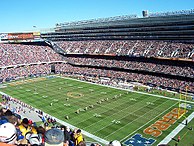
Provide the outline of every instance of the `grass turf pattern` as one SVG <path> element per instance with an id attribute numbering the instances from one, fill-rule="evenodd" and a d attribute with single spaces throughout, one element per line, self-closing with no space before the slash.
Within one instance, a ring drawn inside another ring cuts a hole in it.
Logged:
<path id="1" fill-rule="evenodd" d="M 3 92 L 15 98 L 17 98 L 28 104 L 64 121 L 91 133 L 106 140 L 110 141 L 116 139 L 122 141 L 122 142 L 134 135 L 134 134 L 139 133 L 148 138 L 153 138 L 157 140 L 154 144 L 155 146 L 158 143 L 177 126 L 178 122 L 173 125 L 166 131 L 164 131 L 162 135 L 157 138 L 144 134 L 143 130 L 152 124 L 163 116 L 171 110 L 178 107 L 178 103 L 177 101 L 160 98 L 152 96 L 129 92 L 122 90 L 81 82 L 75 80 L 60 78 L 46 78 L 46 77 L 42 79 L 44 80 L 27 83 L 16 85 L 15 86 L 8 84 L 6 88 L 0 89 Z M 69 120 L 65 119 L 65 115 L 69 117 Z M 79 110 L 79 115 L 75 112 Z M 190 110 L 187 114 L 191 114 Z"/>

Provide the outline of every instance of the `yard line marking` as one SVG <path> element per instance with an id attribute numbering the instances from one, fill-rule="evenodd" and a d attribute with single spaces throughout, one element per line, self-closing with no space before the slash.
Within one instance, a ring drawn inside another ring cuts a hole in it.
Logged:
<path id="1" fill-rule="evenodd" d="M 131 133 L 129 133 L 131 134 L 127 136 L 120 140 L 121 141 L 122 141 L 128 137 L 129 137 L 139 130 L 140 129 L 144 127 L 146 125 L 151 122 L 155 119 L 160 116 L 168 110 L 174 106 L 176 106 L 174 105 L 178 103 L 177 102 L 171 106 L 160 114 L 154 118 L 143 125 Z"/>
<path id="2" fill-rule="evenodd" d="M 103 119 L 98 121 L 98 122 L 96 122 L 84 128 L 87 128 L 93 126 L 91 125 L 98 124 L 96 123 L 103 121 L 103 120 L 111 117 L 115 115 L 116 114 L 117 114 L 122 111 L 125 110 L 127 110 L 129 108 L 130 109 L 134 109 L 130 106 L 122 110 L 118 111 L 118 112 L 106 117 L 106 118 Z M 144 102 L 142 101 L 138 101 L 140 102 L 136 102 L 139 103 Z M 127 114 L 129 115 L 133 114 L 133 112 L 129 113 L 131 114 Z M 140 108 L 136 110 L 134 111 L 136 111 L 140 109 L 142 108 Z M 103 112 L 101 113 L 99 114 L 101 114 L 105 113 Z M 136 106 L 134 105 L 136 104 L 132 105 L 132 106 Z M 113 109 L 115 108 L 110 108 Z"/>
<path id="3" fill-rule="evenodd" d="M 92 110 L 88 110 L 86 114 L 86 112 L 82 114 L 85 114 L 90 115 L 88 114 L 92 113 L 96 111 L 96 113 L 99 109 L 100 108 L 95 108 Z M 88 119 L 86 120 L 85 119 L 76 123 L 77 124 L 81 123 L 82 122 L 86 121 L 91 118 L 91 117 L 93 117 L 92 115 L 90 118 L 86 118 Z M 107 107 L 105 108 L 109 110 L 114 109 L 114 108 L 111 108 Z M 113 101 L 112 104 L 116 103 L 118 101 Z M 103 112 L 98 113 L 101 114 L 105 112 Z M 75 117 L 70 118 L 73 119 L 77 117 Z M 117 105 L 115 104 L 115 107 L 119 105 Z M 94 104 L 94 106 L 95 106 L 95 105 Z"/>
<path id="4" fill-rule="evenodd" d="M 121 118 L 121 119 L 128 116 L 129 115 L 130 115 L 135 112 L 145 107 L 144 105 L 143 107 L 139 108 L 134 111 L 129 113 L 125 116 Z M 102 128 L 101 128 L 98 130 L 93 133 L 95 133 L 105 128 L 106 127 L 107 127 L 113 124 L 111 123 L 106 126 Z M 114 116 L 115 114 L 119 114 L 117 113 L 113 114 L 112 115 L 107 117 L 107 118 L 110 117 Z M 126 107 L 129 108 L 131 109 L 131 107 Z M 127 126 L 129 124 L 128 122 Z M 154 100 L 155 101 L 158 99 Z M 98 122 L 94 123 L 95 124 Z M 142 102 L 141 100 L 140 102 Z M 122 109 L 121 111 L 123 111 Z M 119 118 L 118 120 L 120 120 Z M 88 127 L 90 127 L 89 125 Z M 147 106 L 147 105 L 146 104 L 146 106 Z M 144 115 L 145 115 L 145 114 L 144 113 Z M 130 121 L 130 123 L 131 123 L 131 122 Z"/>
<path id="5" fill-rule="evenodd" d="M 113 134 L 117 131 L 119 131 L 119 130 L 124 128 L 126 126 L 132 123 L 145 115 L 151 112 L 152 112 L 152 110 L 150 111 L 147 113 L 146 113 L 135 119 L 126 125 L 116 130 L 110 134 L 105 137 L 107 137 Z M 157 107 L 156 108 L 160 107 L 160 106 L 170 100 L 167 100 L 161 104 Z M 156 118 L 156 117 L 151 120 L 151 121 Z M 176 103 L 175 102 L 175 104 L 176 104 Z M 154 109 L 155 109 L 155 108 L 154 107 Z M 150 121 L 150 120 L 149 119 L 149 121 Z M 144 123 L 144 125 L 145 125 L 145 124 Z"/>
<path id="6" fill-rule="evenodd" d="M 101 86 L 106 86 L 106 87 L 118 89 L 123 90 L 134 92 L 141 94 L 144 94 L 152 96 L 160 97 L 172 100 L 178 100 L 179 102 L 179 99 L 176 99 L 168 97 L 158 95 L 148 94 L 150 93 L 145 93 L 137 91 L 133 91 L 119 88 L 109 86 L 96 84 L 97 83 L 92 83 L 95 84 Z M 89 82 L 77 80 L 77 81 L 81 82 L 85 82 L 91 84 L 93 84 Z M 72 78 L 69 79 L 73 80 Z M 188 102 L 190 103 L 189 100 Z M 194 102 L 190 102 L 193 103 L 194 103 Z M 75 80 L 77 79 L 73 79 Z M 183 99 L 183 101 L 184 101 L 184 100 Z M 166 101 L 165 100 L 165 102 L 166 102 Z M 153 120 L 153 119 L 152 118 L 152 120 Z M 63 120 L 63 122 L 64 122 L 64 121 Z M 148 121 L 148 123 L 149 123 L 149 122 Z"/>
<path id="7" fill-rule="evenodd" d="M 98 142 L 102 143 L 106 145 L 110 142 L 106 140 L 105 140 L 90 133 L 84 130 L 82 130 L 82 133 L 87 136 L 97 141 Z M 63 125 L 68 126 L 72 129 L 79 128 L 75 126 L 61 120 L 51 115 L 44 112 L 43 115 L 43 116 L 47 115 L 55 119 L 56 119 L 57 122 Z M 4 93 L 0 91 L 0 94 L 10 96 L 10 95 Z M 40 110 L 34 107 L 32 108 L 34 108 L 38 111 Z"/>
<path id="8" fill-rule="evenodd" d="M 180 124 L 172 131 L 170 131 L 172 132 L 168 134 L 158 145 L 163 144 L 168 144 L 172 139 L 173 138 L 187 125 Z M 194 112 L 192 113 L 187 117 L 188 123 L 194 118 Z M 183 122 L 184 124 L 186 122 L 186 118 Z"/>
<path id="9" fill-rule="evenodd" d="M 182 101 L 187 103 L 191 103 L 194 104 L 194 102 L 190 101 L 180 100 L 181 99 L 172 98 L 160 95 L 153 94 L 141 92 L 140 91 L 136 91 L 128 89 L 124 89 L 120 88 L 107 85 L 104 85 L 90 82 L 86 81 L 82 81 L 82 80 L 75 79 L 68 77 L 63 77 L 56 75 L 56 77 L 68 79 L 73 80 L 80 81 L 78 82 L 83 82 L 96 85 L 107 87 L 111 88 L 118 89 L 126 91 L 135 92 L 136 93 L 148 95 L 158 97 L 167 99 L 177 101 Z"/>
<path id="10" fill-rule="evenodd" d="M 75 124 L 78 124 L 82 122 L 86 121 L 92 117 L 94 116 L 91 116 L 91 117 L 85 120 L 85 119 L 82 121 L 78 123 Z M 106 106 L 106 108 L 110 110 L 115 108 L 117 105 L 118 106 L 118 104 L 115 104 L 116 105 L 115 107 L 112 108 L 107 108 Z M 132 105 L 126 108 L 129 108 L 136 105 L 135 103 L 134 105 Z M 138 103 L 145 102 L 143 101 L 138 101 L 140 102 L 136 102 Z M 112 102 L 111 104 L 113 104 L 115 103 L 114 102 L 118 102 L 116 101 Z M 98 114 L 103 114 L 105 112 L 102 112 Z M 113 116 L 111 115 L 112 116 L 107 116 L 107 118 Z M 89 111 L 89 112 L 93 112 L 94 110 L 93 111 Z M 112 115 L 116 114 L 118 113 L 115 113 Z M 102 120 L 97 121 L 100 122 Z M 91 126 L 86 126 L 89 127 Z M 98 110 L 97 108 L 96 110 Z M 120 112 L 119 110 L 118 112 Z M 122 104 L 123 104 L 123 103 L 122 102 Z M 122 110 L 121 109 L 121 111 L 122 111 Z M 104 119 L 103 118 L 103 120 L 104 120 Z M 97 122 L 96 121 L 96 123 L 97 123 Z M 95 123 L 94 122 L 94 124 L 95 124 Z M 93 124 L 92 123 L 92 125 L 93 125 Z"/>

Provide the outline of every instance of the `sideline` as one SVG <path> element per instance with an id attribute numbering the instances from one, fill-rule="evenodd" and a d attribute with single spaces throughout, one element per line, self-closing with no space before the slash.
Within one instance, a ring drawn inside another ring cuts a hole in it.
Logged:
<path id="1" fill-rule="evenodd" d="M 173 138 L 186 126 L 182 124 L 180 124 L 172 131 L 171 132 L 171 133 L 164 138 L 158 145 L 164 144 L 168 144 L 172 139 Z M 188 123 L 194 118 L 194 112 L 192 113 L 187 117 Z M 186 118 L 185 121 L 184 119 L 182 123 L 185 123 L 186 122 Z"/>
<path id="2" fill-rule="evenodd" d="M 93 139 L 97 142 L 99 142 L 106 145 L 109 144 L 109 141 L 107 141 L 92 134 L 88 132 L 81 129 L 83 134 L 87 136 L 88 137 L 92 138 Z M 44 112 L 43 113 L 44 116 L 47 115 L 50 117 L 54 117 L 52 118 L 56 119 L 57 122 L 63 125 L 68 126 L 72 129 L 79 128 L 75 126 L 61 120 L 55 117 Z M 29 118 L 27 119 L 32 119 L 31 115 L 32 114 L 28 115 L 30 114 L 25 115 L 23 114 L 20 116 L 25 117 Z M 33 118 L 33 120 L 37 122 L 37 121 L 41 121 L 41 119 L 37 116 L 36 118 Z M 9 97 L 9 95 L 5 93 L 0 91 L 0 94 L 8 95 Z M 40 109 L 35 108 L 35 112 L 37 109 L 37 111 Z M 12 103 L 11 106 L 12 106 L 14 107 Z M 35 113 L 33 112 L 34 114 L 33 115 L 35 116 Z M 27 109 L 29 110 L 28 107 Z M 39 118 L 40 120 L 38 120 Z"/>
<path id="3" fill-rule="evenodd" d="M 132 135 L 142 128 L 146 125 L 153 121 L 154 120 L 158 117 L 159 117 L 166 112 L 171 108 L 177 104 L 176 102 L 175 104 L 174 104 L 164 111 L 157 116 L 146 123 L 131 133 L 129 133 L 131 134 L 125 137 L 125 138 L 121 139 L 121 141 L 125 140 L 126 138 L 132 136 Z"/>
<path id="4" fill-rule="evenodd" d="M 97 141 L 98 142 L 102 143 L 106 145 L 109 144 L 109 141 L 107 141 L 92 134 L 88 132 L 81 129 L 82 133 L 88 137 L 89 137 Z M 55 118 L 57 122 L 58 122 L 63 125 L 68 126 L 72 129 L 78 128 L 70 124 L 59 119 Z"/>
<path id="5" fill-rule="evenodd" d="M 176 101 L 180 101 L 188 103 L 194 104 L 194 102 L 190 101 L 186 101 L 181 99 L 182 100 L 179 99 L 168 97 L 165 96 L 152 94 L 138 91 L 131 90 L 129 89 L 125 89 L 117 87 L 114 87 L 109 85 L 105 85 L 94 83 L 87 81 L 83 81 L 81 80 L 68 77 L 65 77 L 57 75 L 52 75 L 60 78 L 61 78 L 73 80 L 86 83 L 97 85 L 111 88 L 116 89 L 125 90 L 123 91 L 128 91 L 141 94 L 148 95 L 156 97 L 158 97 L 162 98 Z"/>
<path id="6" fill-rule="evenodd" d="M 129 89 L 125 89 L 117 87 L 114 87 L 112 86 L 99 84 L 86 81 L 83 81 L 78 79 L 74 79 L 69 77 L 65 77 L 58 75 L 51 75 L 56 77 L 63 78 L 73 80 L 80 81 L 78 82 L 83 82 L 96 85 L 107 87 L 111 88 L 118 89 L 126 91 L 128 91 L 141 94 L 148 95 L 156 97 L 164 98 L 170 100 L 179 101 L 188 102 L 186 103 L 191 103 L 193 104 L 194 102 L 190 101 L 187 101 L 174 98 L 167 97 L 159 95 L 151 94 L 138 91 L 131 90 Z M 86 131 L 82 130 L 82 133 L 87 136 L 99 142 L 104 144 L 108 144 L 110 142 L 108 141 L 107 141 L 92 134 Z M 78 127 L 76 127 L 74 126 L 57 118 L 53 117 L 55 118 L 57 122 L 66 126 L 68 126 L 73 129 Z M 192 115 L 192 119 L 188 120 L 189 123 L 194 117 L 194 111 L 190 116 Z M 54 116 L 52 116 L 44 112 L 44 114 L 48 115 L 52 117 Z M 0 91 L 0 94 L 6 94 L 4 93 Z M 166 137 L 167 140 L 167 138 L 174 130 Z M 184 129 L 184 125 L 181 124 L 181 125 L 178 125 L 181 126 L 182 125 L 183 127 Z M 160 143 L 164 141 L 164 140 L 160 142 Z M 34 108 L 37 110 L 39 109 Z M 149 120 L 148 124 L 150 122 Z M 181 128 L 180 130 L 182 130 Z M 170 139 L 171 141 L 171 138 Z"/>

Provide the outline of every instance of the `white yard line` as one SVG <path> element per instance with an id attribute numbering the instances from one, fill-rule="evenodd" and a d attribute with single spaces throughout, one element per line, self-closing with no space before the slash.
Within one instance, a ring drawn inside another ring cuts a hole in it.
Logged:
<path id="1" fill-rule="evenodd" d="M 159 95 L 156 95 L 142 92 L 130 90 L 128 89 L 124 89 L 116 87 L 109 86 L 107 85 L 103 85 L 95 83 L 88 82 L 86 81 L 82 81 L 80 80 L 67 77 L 62 77 L 57 75 L 53 75 L 51 76 L 61 77 L 59 78 L 64 78 L 72 80 L 77 80 L 75 81 L 83 82 L 96 85 L 112 88 L 116 89 L 120 89 L 121 90 L 133 92 L 141 94 L 153 96 L 163 98 L 170 100 L 179 101 L 181 101 L 189 103 L 194 103 L 194 102 L 190 101 L 188 101 L 172 98 Z M 108 141 L 107 141 L 92 134 L 86 131 L 82 130 L 82 133 L 87 136 L 99 142 L 104 144 L 108 144 L 110 142 Z M 74 129 L 74 128 L 78 128 L 74 126 L 61 120 L 54 117 L 59 123 Z M 149 121 L 137 129 L 138 130 L 133 131 L 133 133 L 129 133 L 131 134 L 125 137 L 120 141 L 122 141 L 140 129 L 149 123 L 154 119 L 156 118 L 153 118 L 153 119 Z M 174 104 L 170 107 L 157 116 L 157 117 L 161 115 L 175 105 L 176 103 Z M 193 115 L 189 122 L 193 119 L 194 115 L 194 111 L 192 114 Z M 1 94 L 6 94 L 4 93 L 0 91 Z M 52 118 L 53 116 L 50 115 Z M 48 115 L 50 114 L 46 114 Z"/>
<path id="2" fill-rule="evenodd" d="M 104 120 L 113 116 L 116 114 L 118 114 L 118 112 L 111 115 L 112 116 L 107 116 L 107 117 L 101 120 L 100 120 L 97 122 L 90 125 L 84 128 L 92 127 L 91 126 L 96 124 L 97 124 L 97 123 L 102 121 L 103 120 Z M 119 111 L 120 112 L 124 110 L 127 110 L 128 108 L 131 109 L 133 109 L 131 108 L 137 104 L 135 104 L 133 105 L 128 107 L 124 109 Z M 87 119 L 85 119 L 82 121 L 75 124 L 78 124 L 82 122 L 86 121 L 91 118 L 91 117 Z M 109 108 L 109 110 L 113 109 L 117 106 L 119 105 L 117 104 L 115 104 L 116 106 L 112 108 Z M 136 102 L 139 103 L 144 102 L 146 101 L 138 101 L 140 102 Z M 102 113 L 98 113 L 98 114 L 102 114 L 105 112 L 100 112 Z M 114 101 L 113 103 L 116 102 L 118 101 Z M 139 109 L 138 108 L 138 110 L 139 110 Z M 92 112 L 92 111 L 91 110 L 91 112 Z M 92 117 L 93 117 L 93 116 L 92 115 Z"/>
<path id="3" fill-rule="evenodd" d="M 176 101 L 180 101 L 188 103 L 190 103 L 194 104 L 194 102 L 190 101 L 187 101 L 174 98 L 167 97 L 165 96 L 152 94 L 138 91 L 131 90 L 129 89 L 125 89 L 117 87 L 114 87 L 112 86 L 99 84 L 86 81 L 78 80 L 80 79 L 74 79 L 69 77 L 65 77 L 54 75 L 57 77 L 68 79 L 77 81 L 82 82 L 83 82 L 96 85 L 107 87 L 111 88 L 118 89 L 126 91 L 128 91 L 141 94 L 153 96 L 167 99 Z"/>
<path id="4" fill-rule="evenodd" d="M 156 117 L 154 118 L 143 125 L 131 133 L 129 133 L 131 134 L 127 136 L 120 140 L 120 141 L 124 141 L 123 140 L 137 132 L 138 130 L 142 128 L 149 123 L 153 121 Z M 176 104 L 178 103 L 176 103 L 174 104 L 167 109 L 157 116 L 158 117 L 165 113 L 167 111 L 171 108 Z"/>
<path id="5" fill-rule="evenodd" d="M 82 130 L 82 133 L 88 137 L 92 138 L 92 139 L 96 140 L 96 141 L 106 145 L 110 142 L 108 141 L 107 141 L 90 133 L 86 131 Z M 77 127 L 72 125 L 59 119 L 44 112 L 44 115 L 49 115 L 49 116 L 54 118 L 54 120 L 55 118 L 57 122 L 63 125 L 68 126 L 72 129 L 79 128 Z M 9 95 L 4 93 L 0 91 L 0 94 L 8 95 L 9 97 Z M 28 117 L 26 115 L 24 116 L 23 114 L 23 117 Z M 30 115 L 28 118 L 31 119 Z M 40 110 L 36 108 L 34 108 L 37 110 Z"/>
<path id="6" fill-rule="evenodd" d="M 172 131 L 171 132 L 171 133 L 164 138 L 158 145 L 163 144 L 168 144 L 172 139 L 173 138 L 187 125 L 181 124 L 180 124 Z M 192 113 L 187 117 L 188 123 L 194 118 L 194 112 Z M 185 120 L 181 123 L 185 123 L 186 122 L 186 118 Z"/>
<path id="7" fill-rule="evenodd" d="M 118 89 L 122 90 L 129 91 L 141 94 L 153 96 L 163 98 L 170 100 L 179 101 L 181 101 L 189 103 L 194 103 L 194 102 L 190 101 L 187 101 L 173 98 L 167 97 L 164 96 L 151 94 L 137 91 L 130 90 L 126 89 L 118 88 L 106 85 L 96 84 L 98 83 L 93 83 L 85 81 L 77 80 L 79 79 L 74 79 L 66 77 L 57 76 L 57 77 L 70 79 L 71 80 L 75 80 L 80 82 L 84 82 L 86 83 L 98 85 L 106 87 L 115 88 L 113 89 Z M 140 127 L 132 133 L 130 135 L 131 135 L 136 132 L 143 127 L 152 121 L 151 119 L 150 121 L 149 121 Z M 157 117 L 161 115 L 174 106 L 176 103 L 174 104 L 170 107 L 157 116 Z M 128 135 L 129 136 L 124 137 L 121 141 L 122 141 L 128 137 L 130 136 Z"/>
<path id="8" fill-rule="evenodd" d="M 132 121 L 124 126 L 116 130 L 110 134 L 105 137 L 103 138 L 105 138 L 119 131 L 119 130 L 124 128 L 125 126 L 129 125 L 134 122 L 137 121 L 137 120 L 150 112 L 152 112 L 152 110 L 150 111 L 149 112 L 142 115 Z M 159 105 L 158 107 L 167 102 L 169 100 L 166 100 L 166 101 Z M 156 118 L 156 117 L 151 120 L 148 121 L 151 121 Z M 145 107 L 145 106 L 141 108 L 138 109 L 141 109 Z M 155 101 L 156 101 L 156 100 L 155 99 Z M 147 105 L 146 104 L 146 106 L 147 106 Z M 157 108 L 157 107 L 156 106 L 156 108 Z M 155 108 L 154 107 L 154 109 L 155 109 Z"/>
<path id="9" fill-rule="evenodd" d="M 142 115 L 132 121 L 128 123 L 124 126 L 116 130 L 110 134 L 104 137 L 104 138 L 108 137 L 108 136 L 113 134 L 121 129 L 122 129 L 126 126 L 132 123 L 142 117 L 148 113 L 146 113 Z M 135 110 L 136 111 L 131 112 L 125 116 L 121 118 L 121 119 L 128 116 L 129 115 L 130 115 L 135 112 L 141 109 L 146 107 L 147 105 L 146 103 L 144 107 L 143 105 L 142 107 Z M 113 124 L 114 123 L 110 123 L 110 124 L 106 126 L 101 128 L 98 130 L 93 133 L 95 133 Z M 164 101 L 162 104 L 165 103 Z M 155 101 L 158 99 L 154 100 Z M 118 120 L 120 120 L 119 118 Z"/>

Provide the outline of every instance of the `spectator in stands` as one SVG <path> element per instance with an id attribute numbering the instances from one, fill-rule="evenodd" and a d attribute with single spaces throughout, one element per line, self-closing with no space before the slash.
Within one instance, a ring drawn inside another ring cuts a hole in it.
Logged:
<path id="1" fill-rule="evenodd" d="M 111 141 L 108 146 L 121 146 L 121 143 L 117 140 L 113 140 L 115 141 Z"/>
<path id="2" fill-rule="evenodd" d="M 81 129 L 77 129 L 79 130 L 75 131 L 74 135 L 75 143 L 76 146 L 81 142 L 85 141 L 84 140 L 83 136 L 81 132 Z"/>
<path id="3" fill-rule="evenodd" d="M 41 126 L 37 127 L 37 132 L 39 136 L 41 136 L 43 144 L 44 142 L 44 137 L 46 130 L 46 129 Z"/>
<path id="4" fill-rule="evenodd" d="M 82 141 L 76 146 L 86 146 L 86 143 L 83 141 Z"/>
<path id="5" fill-rule="evenodd" d="M 45 134 L 45 146 L 63 146 L 64 142 L 64 135 L 62 131 L 56 128 L 51 128 L 51 129 L 46 131 Z"/>
<path id="6" fill-rule="evenodd" d="M 23 136 L 25 136 L 27 132 L 33 132 L 31 133 L 37 134 L 37 132 L 35 128 L 30 126 L 29 123 L 28 119 L 26 118 L 25 117 L 22 121 L 22 122 L 19 126 L 20 131 L 21 131 Z"/>
<path id="7" fill-rule="evenodd" d="M 109 67 L 113 67 L 126 69 L 144 71 L 155 72 L 159 72 L 159 73 L 176 75 L 190 77 L 194 77 L 194 68 L 187 66 L 188 65 L 182 66 L 178 66 L 163 64 L 162 60 L 158 60 L 157 62 L 153 63 L 146 62 L 133 60 L 133 61 L 126 60 L 128 61 L 122 60 L 105 59 L 93 58 L 86 58 L 80 57 L 82 58 L 74 57 L 70 57 L 71 63 L 77 65 L 85 65 L 94 66 Z"/>
<path id="8" fill-rule="evenodd" d="M 116 80 L 124 80 L 128 81 L 139 82 L 143 84 L 147 85 L 147 83 L 151 83 L 155 85 L 157 86 L 155 87 L 165 86 L 163 87 L 168 87 L 176 89 L 185 89 L 187 85 L 188 87 L 189 85 L 188 91 L 194 92 L 194 82 L 190 81 L 184 81 L 176 79 L 172 79 L 163 77 L 160 77 L 138 73 L 124 72 L 112 70 L 101 69 L 82 67 L 77 67 L 66 64 L 59 64 L 61 65 L 56 65 L 56 69 L 58 70 L 65 71 L 61 73 L 65 73 L 66 76 L 70 76 L 77 77 L 82 80 L 86 80 L 91 81 L 91 78 L 93 78 L 93 82 L 100 83 L 100 82 L 99 78 L 97 81 L 97 77 L 107 77 L 111 79 L 111 80 L 109 83 L 109 85 L 113 85 L 112 83 Z M 81 75 L 85 75 L 83 77 L 79 76 Z"/>
<path id="9" fill-rule="evenodd" d="M 194 45 L 167 41 L 142 41 L 138 40 L 130 41 L 112 41 L 107 40 L 103 41 L 84 41 L 62 42 L 56 43 L 61 46 L 65 51 L 70 53 L 109 54 L 125 55 L 151 57 L 157 57 L 178 58 L 191 59 L 194 53 Z M 60 56 L 47 46 L 22 45 L 20 44 L 0 44 L 0 56 L 1 60 L 0 65 L 0 74 L 0 82 L 14 80 L 18 79 L 22 77 L 33 76 L 37 76 L 41 74 L 50 74 L 50 64 L 40 64 L 15 68 L 4 68 L 7 66 L 21 64 L 25 64 L 54 61 L 63 60 Z M 93 60 L 85 59 L 76 59 L 71 57 L 69 60 L 73 61 L 75 63 L 79 63 L 80 60 L 82 64 L 92 65 L 124 68 L 129 69 L 142 70 L 154 72 L 158 72 L 166 74 L 176 75 L 193 78 L 194 71 L 192 66 L 177 66 L 161 64 L 150 63 L 130 61 L 113 60 L 97 59 Z M 173 84 L 170 80 L 165 78 L 162 80 L 157 77 L 134 74 L 121 73 L 109 71 L 109 73 L 105 70 L 101 71 L 101 70 L 88 69 L 85 72 L 83 68 L 77 68 L 70 66 L 67 70 L 68 74 L 80 74 L 96 76 L 96 75 L 103 76 L 107 76 L 112 78 L 116 78 L 120 77 L 125 80 L 129 80 L 141 82 L 145 83 L 150 81 L 155 84 L 159 86 L 161 85 L 166 87 L 171 86 L 179 88 L 179 87 L 184 88 L 184 85 L 188 86 L 192 86 L 192 84 L 185 81 L 175 81 L 172 79 L 177 84 Z M 66 65 L 64 64 L 63 70 L 65 70 Z M 193 91 L 192 87 L 190 90 Z M 60 68 L 60 73 L 62 70 Z"/>
<path id="10" fill-rule="evenodd" d="M 31 132 L 27 133 L 25 137 L 28 142 L 29 145 L 30 143 L 30 146 L 41 146 L 42 144 L 42 137 L 40 135 L 31 133 L 29 133 Z"/>
<path id="11" fill-rule="evenodd" d="M 14 125 L 10 123 L 6 122 L 8 123 L 5 123 L 1 125 L 0 126 L 0 142 L 1 142 L 9 144 L 16 144 L 17 141 L 15 140 L 17 140 L 16 129 Z"/>
<path id="12" fill-rule="evenodd" d="M 70 132 L 71 132 L 69 127 L 67 126 L 63 126 L 62 124 L 61 129 L 63 131 L 64 135 L 64 143 L 67 145 L 71 145 L 72 142 L 70 141 L 71 135 L 70 137 Z"/>
<path id="13" fill-rule="evenodd" d="M 122 55 L 135 56 L 137 57 L 141 56 L 148 57 L 152 57 L 179 58 L 188 58 L 192 59 L 194 45 L 192 44 L 179 43 L 175 42 L 165 41 L 153 41 L 151 40 L 147 41 L 133 40 L 123 41 L 125 40 L 118 41 L 114 41 L 105 40 L 101 41 L 66 41 L 56 42 L 57 45 L 64 49 L 65 52 L 69 53 L 73 53 L 94 54 L 105 54 Z"/>

